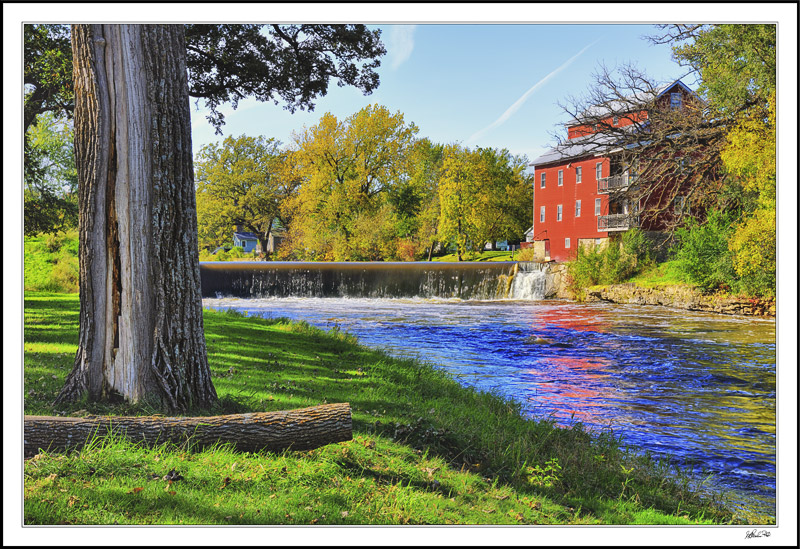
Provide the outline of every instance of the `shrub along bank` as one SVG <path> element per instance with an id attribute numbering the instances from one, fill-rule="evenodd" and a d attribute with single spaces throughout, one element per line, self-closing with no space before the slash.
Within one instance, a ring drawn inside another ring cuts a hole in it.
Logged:
<path id="1" fill-rule="evenodd" d="M 703 225 L 693 221 L 676 232 L 676 241 L 671 248 L 661 253 L 663 261 L 656 262 L 657 253 L 654 245 L 642 231 L 633 229 L 610 241 L 606 247 L 579 248 L 573 261 L 567 263 L 568 281 L 560 296 L 583 301 L 607 301 L 617 303 L 646 304 L 720 313 L 775 316 L 775 271 L 741 275 L 734 270 L 732 256 L 728 242 L 732 219 L 720 213 L 713 213 Z"/>
<path id="2" fill-rule="evenodd" d="M 352 336 L 334 329 L 327 333 L 304 323 L 247 317 L 229 312 L 204 311 L 206 337 L 214 382 L 221 399 L 217 410 L 193 410 L 194 415 L 289 409 L 334 402 L 350 402 L 353 415 L 354 440 L 304 452 L 238 453 L 225 446 L 199 451 L 189 445 L 146 448 L 134 443 L 106 438 L 68 456 L 43 452 L 25 463 L 25 524 L 653 524 L 706 524 L 772 521 L 725 510 L 720 496 L 692 492 L 688 479 L 669 466 L 621 449 L 612 433 L 591 433 L 578 423 L 563 429 L 546 420 L 534 421 L 524 418 L 518 405 L 497 396 L 465 388 L 431 365 L 394 358 L 359 345 Z M 27 293 L 25 299 L 25 414 L 151 414 L 155 410 L 124 404 L 111 406 L 82 402 L 55 409 L 50 405 L 70 369 L 77 346 L 78 295 Z"/>

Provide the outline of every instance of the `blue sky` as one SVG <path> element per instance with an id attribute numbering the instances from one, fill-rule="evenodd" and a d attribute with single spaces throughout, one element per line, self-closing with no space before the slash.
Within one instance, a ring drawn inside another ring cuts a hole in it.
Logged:
<path id="1" fill-rule="evenodd" d="M 403 113 L 407 122 L 414 122 L 419 128 L 419 134 L 435 142 L 508 149 L 514 154 L 525 154 L 532 160 L 552 144 L 552 134 L 567 117 L 558 103 L 586 92 L 593 83 L 593 74 L 601 64 L 611 67 L 633 62 L 657 81 L 671 81 L 685 75 L 684 69 L 674 62 L 668 46 L 651 44 L 643 37 L 656 31 L 652 25 L 630 24 L 413 24 L 409 25 L 379 25 L 387 52 L 378 71 L 382 82 L 376 91 L 366 96 L 354 87 L 341 88 L 332 83 L 327 95 L 318 100 L 314 112 L 296 111 L 293 115 L 279 106 L 246 99 L 235 111 L 228 107 L 223 108 L 226 118 L 223 135 L 264 135 L 289 143 L 292 132 L 317 123 L 322 114 L 329 112 L 340 118 L 349 116 L 368 104 L 377 103 Z M 192 103 L 193 144 L 196 152 L 204 145 L 221 139 L 205 119 L 207 110 Z M 694 87 L 690 78 L 686 85 Z"/>

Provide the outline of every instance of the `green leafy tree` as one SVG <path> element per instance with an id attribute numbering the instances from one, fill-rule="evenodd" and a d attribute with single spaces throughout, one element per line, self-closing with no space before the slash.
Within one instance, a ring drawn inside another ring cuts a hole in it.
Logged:
<path id="1" fill-rule="evenodd" d="M 38 116 L 34 123 L 27 130 L 25 144 L 28 154 L 26 158 L 24 176 L 24 227 L 26 235 L 31 236 L 42 233 L 52 233 L 76 227 L 78 218 L 77 187 L 77 176 L 73 146 L 74 131 L 70 121 L 56 119 L 54 112 L 44 112 Z"/>
<path id="2" fill-rule="evenodd" d="M 698 92 L 704 95 L 714 115 L 736 120 L 745 113 L 758 112 L 765 114 L 768 109 L 769 99 L 775 90 L 776 78 L 776 24 L 723 24 L 719 25 L 678 24 L 661 26 L 663 33 L 652 38 L 655 43 L 671 43 L 675 60 L 701 77 Z"/>
<path id="3" fill-rule="evenodd" d="M 215 247 L 230 240 L 232 230 L 236 226 L 258 235 L 262 250 L 266 250 L 269 237 L 277 221 L 281 221 L 281 206 L 284 200 L 291 198 L 294 188 L 282 178 L 284 155 L 280 148 L 280 142 L 260 136 L 250 137 L 243 135 L 237 138 L 229 136 L 220 144 L 215 143 L 204 146 L 197 155 L 195 166 L 199 244 L 201 248 Z"/>
<path id="4" fill-rule="evenodd" d="M 731 255 L 728 244 L 738 212 L 715 210 L 709 213 L 705 222 L 701 223 L 694 219 L 690 219 L 686 226 L 679 228 L 676 232 L 679 244 L 676 255 L 679 267 L 690 281 L 706 291 L 717 290 L 730 290 L 735 278 Z"/>
<path id="5" fill-rule="evenodd" d="M 74 92 L 72 82 L 73 63 L 70 42 L 70 30 L 68 25 L 24 25 L 24 76 L 24 129 L 26 133 L 31 126 L 35 124 L 38 116 L 48 112 L 53 113 L 56 119 L 71 118 L 74 108 Z"/>
<path id="6" fill-rule="evenodd" d="M 421 138 L 415 142 L 408 156 L 406 175 L 389 191 L 388 200 L 395 212 L 397 221 L 396 232 L 399 240 L 397 254 L 399 259 L 406 260 L 420 259 L 426 256 L 430 258 L 437 240 L 437 230 L 439 215 L 438 185 L 442 166 L 444 145 L 434 144 L 427 138 Z"/>
<path id="7" fill-rule="evenodd" d="M 533 199 L 533 190 L 532 181 L 525 171 L 529 159 L 523 156 L 514 157 L 506 150 L 479 148 L 477 152 L 487 169 L 487 177 L 483 191 L 488 195 L 486 200 L 487 208 L 482 220 L 486 225 L 486 232 L 493 245 L 496 240 L 520 240 L 524 235 L 524 231 L 530 226 L 531 206 Z"/>
<path id="8" fill-rule="evenodd" d="M 326 95 L 330 80 L 334 78 L 339 86 L 354 86 L 367 95 L 379 86 L 379 77 L 376 71 L 386 50 L 380 39 L 381 30 L 368 30 L 365 25 L 335 25 L 184 24 L 184 32 L 190 96 L 204 101 L 210 111 L 209 120 L 219 131 L 225 119 L 217 108 L 229 102 L 235 109 L 241 99 L 251 97 L 264 102 L 283 103 L 287 110 L 306 109 L 313 110 L 315 98 Z M 73 65 L 69 25 L 24 25 L 25 130 L 33 123 L 37 115 L 51 111 L 70 118 L 74 109 Z"/>
<path id="9" fill-rule="evenodd" d="M 75 197 L 75 169 L 69 122 L 74 108 L 74 95 L 72 85 L 72 56 L 70 46 L 69 25 L 25 25 L 23 31 L 24 70 L 23 135 L 24 163 L 24 229 L 26 235 L 32 236 L 42 233 L 52 233 L 73 226 L 77 223 L 77 201 Z"/>
<path id="10" fill-rule="evenodd" d="M 441 238 L 455 243 L 460 261 L 465 252 L 481 250 L 487 241 L 520 239 L 529 224 L 533 190 L 530 179 L 525 172 L 527 160 L 524 156 L 514 157 L 506 150 L 479 148 L 475 150 L 464 149 L 459 146 L 450 146 L 445 151 L 441 176 L 438 188 L 440 211 L 438 233 Z"/>
<path id="11" fill-rule="evenodd" d="M 364 25 L 324 24 L 284 25 L 228 24 L 215 25 L 189 24 L 185 28 L 190 97 L 203 98 L 211 112 L 207 119 L 220 131 L 224 118 L 217 107 L 228 102 L 235 108 L 240 100 L 249 97 L 266 102 L 281 103 L 292 112 L 298 109 L 313 110 L 316 98 L 326 95 L 330 81 L 334 78 L 339 86 L 353 86 L 367 95 L 379 86 L 379 77 L 376 70 L 380 65 L 380 58 L 386 51 L 380 39 L 381 30 L 369 30 Z"/>

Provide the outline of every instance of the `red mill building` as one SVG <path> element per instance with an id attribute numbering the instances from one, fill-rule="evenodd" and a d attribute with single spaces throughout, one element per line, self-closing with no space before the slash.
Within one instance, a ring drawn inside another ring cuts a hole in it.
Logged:
<path id="1" fill-rule="evenodd" d="M 606 136 L 594 136 L 597 128 L 575 120 L 568 127 L 568 140 L 534 160 L 531 164 L 534 168 L 534 224 L 527 234 L 537 261 L 566 261 L 574 258 L 578 246 L 589 244 L 603 244 L 610 236 L 639 226 L 639 212 L 649 204 L 631 203 L 625 192 L 636 184 L 653 183 L 637 181 L 637 176 L 616 158 L 613 138 L 608 137 L 608 145 L 603 147 L 598 142 Z M 670 108 L 683 108 L 688 98 L 698 97 L 679 80 L 659 89 L 655 102 L 669 102 Z M 648 119 L 647 110 L 613 117 L 609 108 L 609 117 L 600 123 L 620 128 Z M 642 228 L 648 230 L 659 230 L 658 222 Z"/>

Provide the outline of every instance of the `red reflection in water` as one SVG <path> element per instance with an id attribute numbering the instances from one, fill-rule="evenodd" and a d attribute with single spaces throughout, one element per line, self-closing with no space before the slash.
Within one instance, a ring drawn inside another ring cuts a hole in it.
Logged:
<path id="1" fill-rule="evenodd" d="M 608 377 L 603 371 L 607 363 L 603 358 L 568 357 L 549 357 L 545 369 L 529 370 L 529 373 L 537 377 L 545 376 L 551 379 L 547 381 L 535 382 L 536 396 L 529 399 L 535 401 L 545 409 L 555 411 L 555 419 L 576 419 L 584 423 L 602 424 L 609 403 L 617 397 L 613 387 L 603 381 Z"/>
<path id="2" fill-rule="evenodd" d="M 552 327 L 581 331 L 608 332 L 612 324 L 604 319 L 599 311 L 586 310 L 586 307 L 580 309 L 573 307 L 554 307 L 544 310 L 538 310 L 534 319 L 532 326 L 537 329 Z"/>

